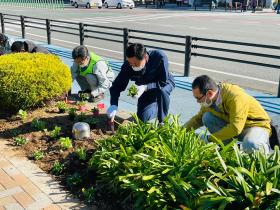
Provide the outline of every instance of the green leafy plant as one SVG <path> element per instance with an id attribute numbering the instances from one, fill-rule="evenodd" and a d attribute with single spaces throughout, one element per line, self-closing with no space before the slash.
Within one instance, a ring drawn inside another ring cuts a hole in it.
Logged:
<path id="1" fill-rule="evenodd" d="M 96 107 L 95 106 L 92 110 L 93 115 L 95 116 L 99 116 L 99 109 Z"/>
<path id="2" fill-rule="evenodd" d="M 96 129 L 97 125 L 97 124 L 99 121 L 99 119 L 93 117 L 89 118 L 88 118 L 83 121 L 89 124 L 91 129 Z"/>
<path id="3" fill-rule="evenodd" d="M 59 143 L 62 149 L 66 150 L 73 147 L 72 144 L 72 140 L 68 137 L 62 137 L 59 139 Z"/>
<path id="4" fill-rule="evenodd" d="M 48 101 L 56 97 L 60 96 L 71 88 L 71 73 L 68 66 L 62 62 L 62 61 L 57 55 L 38 53 L 15 53 L 11 54 L 3 55 L 3 60 L 1 56 L 0 64 L 1 68 L 0 69 L 0 111 L 3 108 L 9 108 L 9 111 L 14 111 L 17 113 L 19 109 L 27 110 L 28 108 L 43 105 L 45 101 Z"/>
<path id="5" fill-rule="evenodd" d="M 74 120 L 77 115 L 77 109 L 75 108 L 72 108 L 68 109 L 68 115 L 70 120 Z"/>
<path id="6" fill-rule="evenodd" d="M 65 167 L 65 165 L 64 164 L 59 162 L 60 161 L 55 161 L 55 162 L 51 170 L 51 172 L 55 175 L 60 175 L 63 171 Z"/>
<path id="7" fill-rule="evenodd" d="M 66 182 L 68 187 L 72 189 L 75 187 L 76 187 L 82 184 L 82 176 L 78 173 L 74 173 L 74 174 L 67 177 Z"/>
<path id="8" fill-rule="evenodd" d="M 81 100 L 81 101 L 85 101 L 89 99 L 89 94 L 87 93 L 80 93 L 79 96 Z"/>
<path id="9" fill-rule="evenodd" d="M 57 103 L 57 107 L 58 107 L 60 113 L 65 113 L 66 112 L 68 108 L 67 109 L 67 104 L 63 101 L 61 101 Z"/>
<path id="10" fill-rule="evenodd" d="M 86 114 L 83 112 L 80 113 L 80 114 L 76 116 L 75 121 L 80 122 L 86 122 L 87 118 Z"/>
<path id="11" fill-rule="evenodd" d="M 18 137 L 14 139 L 15 141 L 15 145 L 20 146 L 26 144 L 27 140 L 26 138 L 22 137 Z"/>
<path id="12" fill-rule="evenodd" d="M 28 115 L 27 113 L 28 112 L 21 109 L 18 111 L 18 114 L 23 122 L 24 121 L 26 120 Z"/>
<path id="13" fill-rule="evenodd" d="M 131 84 L 131 86 L 128 90 L 128 96 L 135 97 L 136 96 L 138 92 L 137 87 L 134 83 L 132 86 Z"/>
<path id="14" fill-rule="evenodd" d="M 33 157 L 35 160 L 39 160 L 43 158 L 44 158 L 44 153 L 40 150 L 36 150 L 35 152 L 34 150 Z"/>
<path id="15" fill-rule="evenodd" d="M 86 160 L 87 154 L 86 155 L 86 150 L 83 148 L 77 148 L 75 152 L 75 153 L 80 160 Z"/>
<path id="16" fill-rule="evenodd" d="M 93 187 L 89 187 L 91 188 L 82 188 L 82 193 L 84 198 L 87 203 L 91 203 L 93 201 L 95 194 L 94 196 L 95 192 L 95 191 Z"/>
<path id="17" fill-rule="evenodd" d="M 237 209 L 273 209 L 277 206 L 280 207 L 280 185 L 279 181 L 280 173 L 280 159 L 279 148 L 276 146 L 274 153 L 267 156 L 260 151 L 256 151 L 251 154 L 245 154 L 239 151 L 238 147 L 235 144 L 234 149 L 234 157 L 238 160 L 236 164 L 232 165 L 227 165 L 224 160 L 219 154 L 217 154 L 224 171 L 222 172 L 215 172 L 214 169 L 210 171 L 212 175 L 208 180 L 207 183 L 209 189 L 200 199 L 202 209 L 203 208 L 221 209 L 225 207 L 240 207 Z"/>
<path id="18" fill-rule="evenodd" d="M 34 118 L 31 123 L 31 127 L 36 130 L 39 131 L 45 130 L 46 128 L 46 122 L 39 120 L 41 119 L 35 118 Z"/>
<path id="19" fill-rule="evenodd" d="M 98 141 L 96 151 L 88 162 L 89 167 L 97 171 L 101 174 L 98 178 L 98 183 L 110 192 L 114 192 L 125 197 L 134 196 L 134 209 L 173 209 L 183 205 L 191 209 L 198 209 L 198 202 L 200 197 L 208 188 L 206 183 L 207 179 L 212 175 L 209 170 L 213 168 L 218 171 L 222 171 L 222 166 L 219 165 L 219 160 L 215 151 L 218 146 L 213 143 L 206 144 L 193 132 L 188 132 L 180 125 L 178 117 L 168 116 L 162 125 L 155 123 L 144 123 L 135 116 L 135 121 L 119 127 L 115 135 L 102 141 Z M 228 157 L 232 152 L 232 146 L 223 146 L 221 154 Z"/>
<path id="20" fill-rule="evenodd" d="M 16 128 L 11 130 L 11 135 L 14 137 L 18 136 L 21 132 L 21 130 Z"/>
<path id="21" fill-rule="evenodd" d="M 59 136 L 61 133 L 61 127 L 57 126 L 55 126 L 55 128 L 51 131 L 50 132 L 50 136 L 51 138 L 55 138 L 59 137 Z"/>

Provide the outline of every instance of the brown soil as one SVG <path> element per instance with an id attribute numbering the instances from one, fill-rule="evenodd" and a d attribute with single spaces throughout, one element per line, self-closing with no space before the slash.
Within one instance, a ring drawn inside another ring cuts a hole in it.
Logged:
<path id="1" fill-rule="evenodd" d="M 91 130 L 91 135 L 89 139 L 77 140 L 72 141 L 73 148 L 62 150 L 58 142 L 59 137 L 68 137 L 72 138 L 72 127 L 75 122 L 69 119 L 68 113 L 59 113 L 58 109 L 55 102 L 48 104 L 48 106 L 29 111 L 27 119 L 23 121 L 17 116 L 10 116 L 3 112 L 0 116 L 0 139 L 4 139 L 8 141 L 8 144 L 16 150 L 18 155 L 26 156 L 37 164 L 40 168 L 50 174 L 55 161 L 59 161 L 63 163 L 67 166 L 65 170 L 61 176 L 57 177 L 62 183 L 66 185 L 66 180 L 67 176 L 79 171 L 82 176 L 84 182 L 90 185 L 94 183 L 93 177 L 96 172 L 92 172 L 92 178 L 88 174 L 89 172 L 87 166 L 87 162 L 94 152 L 95 142 L 112 135 L 112 131 L 110 131 L 107 125 L 107 117 L 104 109 L 101 109 L 98 116 L 94 116 L 98 121 L 96 128 Z M 97 204 L 95 201 L 94 204 L 99 209 L 120 209 L 120 207 L 112 204 L 107 199 L 115 199 L 110 197 L 103 200 L 101 195 Z M 31 127 L 31 121 L 36 118 L 46 122 L 46 130 L 42 131 L 36 131 Z M 74 152 L 78 148 L 85 148 L 87 152 L 87 160 L 81 161 L 78 159 Z M 54 139 L 50 137 L 49 131 L 53 130 L 55 126 L 61 127 L 61 131 L 60 136 Z M 24 146 L 15 146 L 15 137 L 23 137 L 29 140 L 27 142 Z M 44 153 L 44 158 L 34 161 L 33 152 L 40 150 Z M 95 105 L 87 103 L 87 107 L 88 111 L 84 112 L 88 118 L 92 118 L 94 114 L 90 111 Z M 66 188 L 79 197 L 81 193 L 80 189 L 70 188 L 72 189 Z M 70 103 L 67 107 L 77 108 L 76 103 Z M 116 121 L 122 122 L 121 118 Z M 116 199 L 115 203 L 120 203 Z M 80 114 L 79 110 L 77 113 Z"/>

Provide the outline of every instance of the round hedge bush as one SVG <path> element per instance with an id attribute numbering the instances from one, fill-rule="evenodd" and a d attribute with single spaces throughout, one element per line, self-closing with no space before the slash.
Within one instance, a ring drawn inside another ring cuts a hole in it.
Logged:
<path id="1" fill-rule="evenodd" d="M 16 111 L 20 109 L 26 109 L 42 105 L 43 103 L 61 95 L 69 90 L 71 86 L 71 74 L 69 68 L 57 56 L 49 54 L 33 53 L 18 53 L 14 54 L 8 54 L 0 57 L 0 108 L 11 111 Z"/>

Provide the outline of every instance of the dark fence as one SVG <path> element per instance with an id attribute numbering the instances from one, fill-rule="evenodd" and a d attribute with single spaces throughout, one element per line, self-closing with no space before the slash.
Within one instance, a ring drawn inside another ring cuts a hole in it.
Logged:
<path id="1" fill-rule="evenodd" d="M 231 41 L 179 35 L 146 31 L 96 25 L 79 23 L 68 22 L 56 20 L 13 15 L 0 13 L 1 25 L 2 33 L 5 33 L 5 23 L 21 26 L 22 38 L 26 38 L 26 28 L 33 28 L 46 31 L 47 44 L 51 44 L 52 40 L 52 32 L 54 32 L 71 35 L 79 38 L 80 45 L 84 45 L 85 39 L 98 39 L 121 44 L 123 47 L 124 56 L 127 47 L 130 43 L 138 41 L 145 41 L 145 45 L 149 48 L 161 49 L 167 51 L 184 55 L 184 76 L 189 76 L 191 57 L 196 56 L 212 59 L 259 66 L 276 69 L 279 69 L 280 53 L 280 46 L 267 45 L 243 42 Z M 280 80 L 279 80 L 277 97 L 280 97 Z M 263 62 L 264 57 L 266 62 Z"/>

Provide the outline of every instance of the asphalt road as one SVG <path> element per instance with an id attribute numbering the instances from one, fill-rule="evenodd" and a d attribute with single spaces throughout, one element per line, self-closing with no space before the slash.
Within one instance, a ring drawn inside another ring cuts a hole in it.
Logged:
<path id="1" fill-rule="evenodd" d="M 49 18 L 55 20 L 75 22 L 76 23 L 82 22 L 88 24 L 117 27 L 181 35 L 208 38 L 273 45 L 279 47 L 280 35 L 280 16 L 268 11 L 252 14 L 249 12 L 241 13 L 218 11 L 213 12 L 205 11 L 192 11 L 184 9 L 165 8 L 165 9 L 144 8 L 126 9 L 104 9 L 67 8 L 63 10 L 52 10 L 44 9 L 1 7 L 0 12 L 15 15 L 23 15 L 31 17 Z M 277 93 L 280 71 L 280 69 L 276 69 L 251 65 L 198 57 L 192 57 L 190 76 L 195 76 L 203 74 L 207 74 L 219 81 L 228 81 L 246 87 L 274 94 Z M 121 43 L 110 42 L 98 39 L 87 38 L 84 43 L 99 54 L 108 57 L 119 59 L 123 59 L 123 47 Z M 211 55 L 224 56 L 239 59 L 244 59 L 272 64 L 280 66 L 280 60 L 266 58 L 262 57 L 258 58 L 250 56 L 240 55 L 235 55 L 230 53 L 214 52 L 207 50 L 193 49 L 193 52 L 206 53 Z M 52 32 L 52 43 L 61 46 L 66 47 L 70 49 L 79 44 L 79 37 L 77 36 Z M 260 49 L 249 47 L 234 46 L 222 44 L 198 42 L 196 44 L 229 49 L 234 49 L 244 51 L 248 51 L 279 55 L 280 50 L 264 49 Z M 184 55 L 166 51 L 169 58 L 170 66 L 171 71 L 182 74 L 184 63 Z M 46 41 L 46 31 L 32 28 L 27 28 L 26 33 L 28 39 L 42 41 Z M 21 36 L 20 26 L 13 24 L 17 21 L 9 20 L 13 23 L 6 24 L 6 34 Z M 132 35 L 147 38 L 151 38 L 171 41 L 175 41 L 184 43 L 185 39 L 173 38 L 165 38 L 154 35 L 135 33 L 130 34 Z M 172 45 L 143 41 L 144 44 L 170 48 L 180 50 L 184 50 L 183 46 Z M 98 32 L 110 32 L 122 34 L 122 31 L 116 32 L 116 31 L 100 29 L 94 29 Z M 92 33 L 93 36 L 112 38 L 112 36 L 105 35 L 101 33 Z M 44 20 L 42 24 L 34 26 L 44 27 Z M 120 41 L 123 37 L 114 37 Z M 131 39 L 132 42 L 141 40 L 136 39 Z"/>

